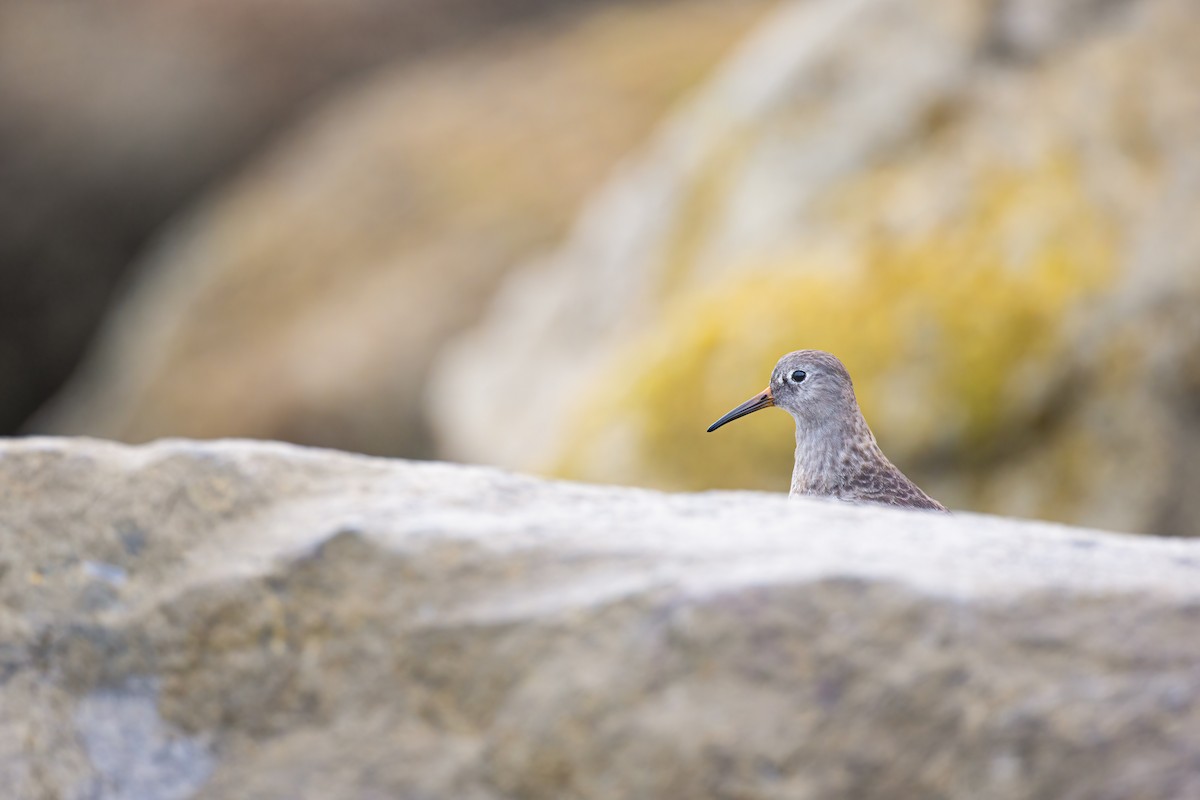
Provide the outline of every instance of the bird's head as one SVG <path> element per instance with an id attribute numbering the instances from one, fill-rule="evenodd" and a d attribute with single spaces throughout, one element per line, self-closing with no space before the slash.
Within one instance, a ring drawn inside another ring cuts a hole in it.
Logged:
<path id="1" fill-rule="evenodd" d="M 828 422 L 856 416 L 857 406 L 850 376 L 840 360 L 825 351 L 802 350 L 790 353 L 781 358 L 774 368 L 768 387 L 762 392 L 733 409 L 708 428 L 709 433 L 729 422 L 764 408 L 776 406 L 788 411 L 802 428 L 821 428 Z"/>

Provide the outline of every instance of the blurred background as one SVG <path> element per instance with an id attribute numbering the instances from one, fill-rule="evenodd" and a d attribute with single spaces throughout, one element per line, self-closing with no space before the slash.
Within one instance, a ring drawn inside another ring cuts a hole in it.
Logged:
<path id="1" fill-rule="evenodd" d="M 795 348 L 826 348 L 845 360 L 884 452 L 948 506 L 1138 532 L 1200 536 L 1200 26 L 1195 0 L 220 0 L 0 0 L 0 433 L 88 434 L 138 443 L 163 436 L 272 438 L 381 455 L 482 462 L 555 476 L 674 489 L 745 488 L 787 491 L 792 457 L 792 421 L 780 411 L 757 414 L 710 436 L 705 426 L 764 386 L 777 357 Z"/>

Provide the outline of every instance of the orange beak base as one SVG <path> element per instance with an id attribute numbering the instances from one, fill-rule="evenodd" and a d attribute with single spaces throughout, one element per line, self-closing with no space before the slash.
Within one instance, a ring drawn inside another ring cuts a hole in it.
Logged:
<path id="1" fill-rule="evenodd" d="M 762 409 L 774 406 L 774 399 L 769 386 L 766 390 L 733 409 L 716 421 L 706 431 L 711 432 L 727 423 Z"/>

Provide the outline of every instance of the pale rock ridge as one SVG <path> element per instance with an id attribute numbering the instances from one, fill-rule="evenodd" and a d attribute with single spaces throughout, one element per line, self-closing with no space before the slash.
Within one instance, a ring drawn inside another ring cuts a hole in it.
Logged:
<path id="1" fill-rule="evenodd" d="M 742 493 L 684 495 L 536 480 L 491 469 L 381 460 L 265 443 L 172 441 L 136 448 L 83 440 L 35 439 L 0 443 L 0 778 L 7 798 L 203 798 L 452 797 L 473 800 L 636 797 L 894 797 L 1049 798 L 1190 797 L 1200 793 L 1200 689 L 1194 677 L 1200 651 L 1194 632 L 1200 601 L 1200 550 L 1195 542 L 1119 535 L 972 515 L 947 516 Z"/>

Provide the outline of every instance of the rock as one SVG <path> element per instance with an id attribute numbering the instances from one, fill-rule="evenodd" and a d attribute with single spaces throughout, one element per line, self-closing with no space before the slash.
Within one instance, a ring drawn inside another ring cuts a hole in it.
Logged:
<path id="1" fill-rule="evenodd" d="M 119 307 L 100 346 L 62 398 L 34 422 L 35 430 L 90 434 L 138 442 L 169 435 L 277 438 L 385 454 L 429 455 L 421 398 L 428 363 L 445 338 L 473 321 L 502 271 L 563 234 L 575 206 L 625 152 L 641 141 L 666 108 L 691 87 L 767 6 L 765 1 L 694 0 L 602 8 L 491 37 L 436 59 L 388 73 L 320 111 L 232 187 L 174 229 L 141 268 L 143 277 L 130 298 Z"/>
<path id="2" fill-rule="evenodd" d="M 1196 627 L 1200 614 L 1200 545 L 969 515 L 946 516 L 747 493 L 680 495 L 537 480 L 482 468 L 380 460 L 265 443 L 174 441 L 136 448 L 83 440 L 33 439 L 0 443 L 0 778 L 8 798 L 440 797 L 471 798 L 744 797 L 1184 798 L 1200 794 L 1200 692 Z"/>
<path id="3" fill-rule="evenodd" d="M 923 487 L 948 505 L 1142 532 L 1200 535 L 1200 500 L 1192 489 L 1200 472 L 1200 323 L 1200 241 L 1191 222 L 1200 208 L 1200 98 L 1182 78 L 1200 71 L 1200 51 L 1183 44 L 1200 35 L 1200 6 L 1182 0 L 958 3 L 951 0 L 821 0 L 787 4 L 754 35 L 646 150 L 590 202 L 565 246 L 508 278 L 485 321 L 457 340 L 435 371 L 430 404 L 440 453 L 447 457 L 578 478 L 672 488 L 787 488 L 792 423 L 783 414 L 760 414 L 711 437 L 703 429 L 732 405 L 760 389 L 779 355 L 801 347 L 831 350 L 846 362 L 882 448 Z"/>
<path id="4" fill-rule="evenodd" d="M 380 65 L 417 60 L 525 20 L 568 16 L 581 8 L 580 0 L 344 0 L 340 2 L 260 0 L 114 0 L 102 3 L 78 3 L 67 0 L 6 0 L 0 4 L 0 433 L 13 431 L 70 375 L 132 262 L 166 221 L 214 188 L 320 98 L 338 91 Z"/>

